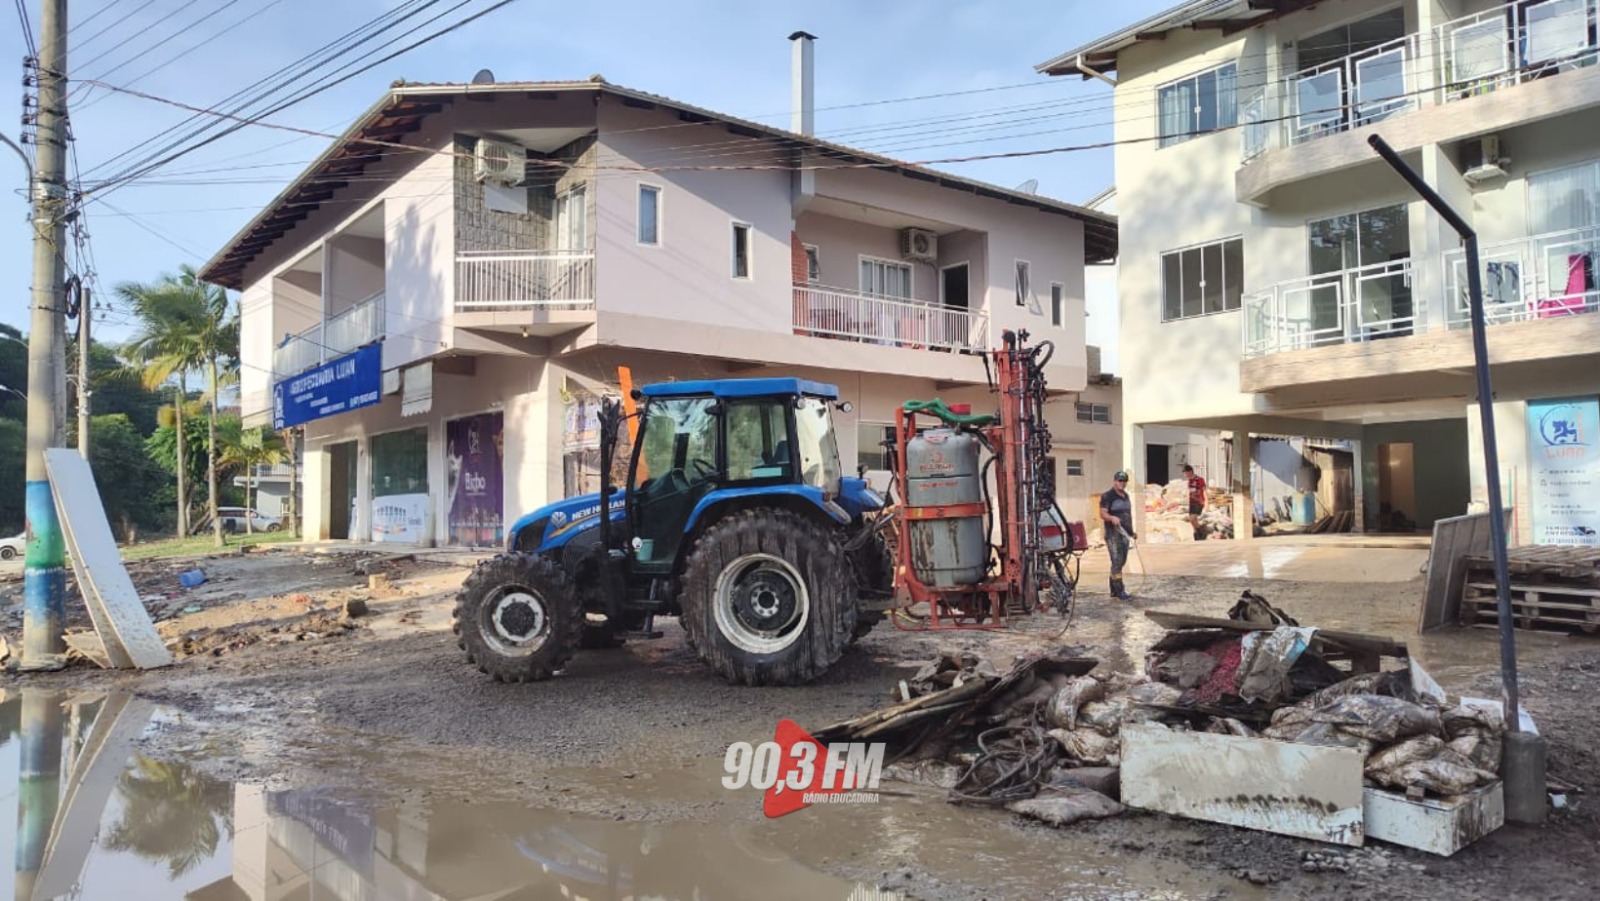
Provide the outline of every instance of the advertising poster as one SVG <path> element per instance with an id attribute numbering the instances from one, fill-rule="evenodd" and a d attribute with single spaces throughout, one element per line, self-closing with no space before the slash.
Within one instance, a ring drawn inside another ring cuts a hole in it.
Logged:
<path id="1" fill-rule="evenodd" d="M 1529 456 L 1534 544 L 1600 547 L 1600 468 L 1600 400 L 1589 398 L 1573 400 L 1530 401 L 1527 406 Z"/>
<path id="2" fill-rule="evenodd" d="M 448 542 L 452 545 L 474 547 L 499 546 L 503 541 L 503 476 L 504 468 L 503 413 L 489 413 L 447 422 L 446 448 L 448 480 Z"/>
<path id="3" fill-rule="evenodd" d="M 373 499 L 372 512 L 372 541 L 377 542 L 424 545 L 429 543 L 430 531 L 428 526 L 429 494 L 382 495 Z"/>

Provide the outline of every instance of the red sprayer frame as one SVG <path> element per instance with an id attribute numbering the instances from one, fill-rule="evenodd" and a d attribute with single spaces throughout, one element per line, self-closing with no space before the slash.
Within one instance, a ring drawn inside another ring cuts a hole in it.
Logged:
<path id="1" fill-rule="evenodd" d="M 980 583 L 950 587 L 930 586 L 918 578 L 913 563 L 914 550 L 910 538 L 912 522 L 986 515 L 990 512 L 984 503 L 909 508 L 907 449 L 910 440 L 933 422 L 950 424 L 935 414 L 901 407 L 896 412 L 895 452 L 896 456 L 895 488 L 900 500 L 895 521 L 896 595 L 904 612 L 926 603 L 928 616 L 894 616 L 897 627 L 913 629 L 1004 629 L 1006 614 L 1013 608 L 1036 610 L 1038 592 L 1035 580 L 1026 578 L 1025 549 L 1038 544 L 1038 517 L 1027 515 L 1027 489 L 1038 474 L 1030 472 L 1025 450 L 1030 440 L 1023 356 L 1027 353 L 1016 334 L 1005 332 L 1005 347 L 988 352 L 1000 405 L 998 420 L 986 425 L 968 426 L 966 430 L 979 436 L 993 456 L 994 510 L 999 571 Z"/>

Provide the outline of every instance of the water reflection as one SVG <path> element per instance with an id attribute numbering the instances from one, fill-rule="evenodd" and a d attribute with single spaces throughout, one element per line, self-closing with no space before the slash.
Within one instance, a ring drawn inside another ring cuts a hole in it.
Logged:
<path id="1" fill-rule="evenodd" d="M 386 807 L 322 791 L 270 791 L 259 785 L 218 783 L 184 761 L 135 754 L 135 745 L 159 712 L 150 703 L 128 696 L 73 696 L 0 690 L 0 823 L 16 823 L 15 831 L 0 837 L 14 846 L 15 874 L 11 897 L 17 901 L 48 901 L 56 898 L 211 901 L 299 901 L 305 899 L 440 901 L 487 898 L 539 899 L 730 898 L 880 899 L 895 896 L 826 876 L 727 827 L 615 823 L 508 804 L 414 804 Z M 5 817 L 8 803 L 16 803 L 16 817 Z"/>

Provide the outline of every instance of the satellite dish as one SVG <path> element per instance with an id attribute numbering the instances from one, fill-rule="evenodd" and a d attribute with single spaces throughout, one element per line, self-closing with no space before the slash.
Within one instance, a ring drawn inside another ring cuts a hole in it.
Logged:
<path id="1" fill-rule="evenodd" d="M 480 70 L 472 77 L 471 84 L 478 85 L 486 85 L 495 83 L 495 78 L 493 72 L 489 69 L 485 68 Z"/>
<path id="2" fill-rule="evenodd" d="M 1017 187 L 1015 190 L 1022 193 L 1031 194 L 1036 194 L 1039 186 L 1039 181 L 1036 179 L 1029 179 Z"/>

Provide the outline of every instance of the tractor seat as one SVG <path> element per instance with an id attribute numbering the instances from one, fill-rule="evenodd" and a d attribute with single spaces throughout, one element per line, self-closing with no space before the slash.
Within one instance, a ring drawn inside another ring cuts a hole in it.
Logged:
<path id="1" fill-rule="evenodd" d="M 787 440 L 782 440 L 777 443 L 772 453 L 766 457 L 764 462 L 768 465 L 787 465 L 790 461 L 788 444 Z"/>

